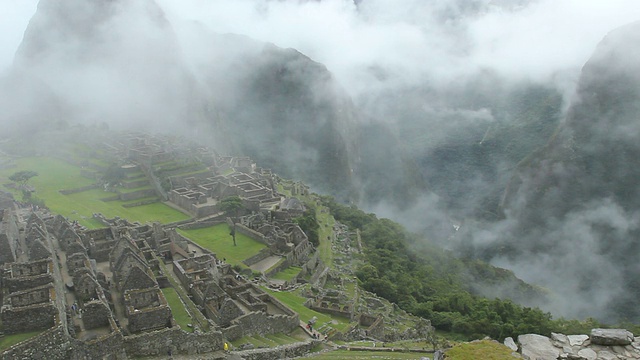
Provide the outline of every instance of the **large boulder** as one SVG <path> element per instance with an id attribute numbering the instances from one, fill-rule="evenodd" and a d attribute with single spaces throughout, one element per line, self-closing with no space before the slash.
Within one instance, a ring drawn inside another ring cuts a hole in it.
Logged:
<path id="1" fill-rule="evenodd" d="M 592 344 L 610 346 L 619 345 L 623 346 L 628 345 L 632 343 L 634 339 L 634 335 L 627 330 L 623 329 L 602 329 L 598 328 L 596 329 L 592 329 L 591 333 L 590 338 Z"/>
<path id="2" fill-rule="evenodd" d="M 510 348 L 514 352 L 518 350 L 518 347 L 514 341 L 512 337 L 507 337 L 504 341 L 504 345 Z"/>
<path id="3" fill-rule="evenodd" d="M 541 335 L 534 334 L 518 335 L 518 341 L 520 345 L 522 355 L 524 359 L 534 360 L 543 359 L 555 359 L 562 353 L 561 349 L 554 346 L 549 338 Z"/>
<path id="4" fill-rule="evenodd" d="M 567 337 L 569 341 L 570 346 L 581 346 L 583 345 L 585 341 L 589 339 L 589 335 L 568 335 Z"/>

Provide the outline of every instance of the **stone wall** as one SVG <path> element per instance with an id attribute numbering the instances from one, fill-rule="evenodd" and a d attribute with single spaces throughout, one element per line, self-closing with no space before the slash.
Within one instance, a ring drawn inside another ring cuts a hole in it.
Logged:
<path id="1" fill-rule="evenodd" d="M 221 332 L 215 331 L 210 331 L 206 333 L 188 333 L 177 327 L 165 329 L 137 335 L 127 336 L 124 340 L 124 347 L 128 355 L 132 357 L 140 357 L 166 355 L 168 350 L 171 349 L 173 354 L 202 354 L 222 350 L 224 341 Z"/>
<path id="2" fill-rule="evenodd" d="M 292 254 L 288 254 L 287 258 L 276 266 L 270 269 L 269 270 L 266 274 L 266 276 L 270 277 L 279 272 L 288 268 L 292 265 L 292 261 L 290 259 L 290 255 Z"/>
<path id="3" fill-rule="evenodd" d="M 79 341 L 75 341 L 73 350 L 69 358 L 71 360 L 106 359 L 113 360 L 123 360 L 128 358 L 123 345 L 124 341 L 122 334 L 118 331 L 116 331 L 96 339 L 84 342 Z"/>
<path id="4" fill-rule="evenodd" d="M 261 360 L 284 359 L 296 358 L 301 357 L 307 354 L 315 347 L 323 342 L 319 340 L 310 340 L 305 342 L 279 346 L 274 348 L 262 349 L 257 349 L 233 352 L 234 354 L 239 356 L 243 359 L 248 360 Z"/>
<path id="5" fill-rule="evenodd" d="M 154 307 L 141 310 L 136 310 L 128 314 L 128 330 L 132 333 L 149 330 L 154 330 L 171 326 L 172 318 L 171 312 L 168 306 L 164 305 L 165 306 Z"/>
<path id="6" fill-rule="evenodd" d="M 53 284 L 47 284 L 47 285 L 40 287 L 18 292 L 12 293 L 4 300 L 4 304 L 10 304 L 13 308 L 27 306 L 44 303 L 48 303 L 51 299 L 51 295 L 53 291 Z"/>
<path id="7" fill-rule="evenodd" d="M 98 184 L 93 184 L 85 186 L 71 189 L 67 189 L 59 190 L 60 193 L 64 195 L 68 195 L 82 192 L 90 190 L 99 188 L 101 186 Z"/>
<path id="8" fill-rule="evenodd" d="M 142 189 L 144 190 L 140 190 L 131 192 L 123 193 L 119 193 L 119 200 L 123 201 L 127 201 L 132 200 L 148 197 L 156 196 L 157 195 L 155 190 L 153 189 Z"/>
<path id="9" fill-rule="evenodd" d="M 17 360 L 30 359 L 37 360 L 41 359 L 54 360 L 63 360 L 71 358 L 70 351 L 71 345 L 70 340 L 65 334 L 63 326 L 58 326 L 44 332 L 39 335 L 19 343 L 3 351 L 2 356 L 2 360 Z"/>
<path id="10" fill-rule="evenodd" d="M 150 199 L 142 201 L 132 203 L 122 204 L 122 206 L 126 208 L 130 208 L 147 205 L 155 203 L 159 201 L 157 198 L 153 198 L 155 199 Z"/>
<path id="11" fill-rule="evenodd" d="M 268 248 L 263 248 L 263 249 L 259 251 L 259 253 L 251 257 L 244 260 L 243 261 L 244 264 L 250 267 L 251 266 L 267 258 L 272 255 L 271 250 Z"/>
<path id="12" fill-rule="evenodd" d="M 142 187 L 149 184 L 149 180 L 145 178 L 141 178 L 143 179 L 122 182 L 122 186 L 127 189 L 130 189 Z"/>
<path id="13" fill-rule="evenodd" d="M 96 300 L 84 304 L 83 313 L 82 315 L 84 327 L 87 329 L 92 329 L 107 326 L 110 324 L 111 311 L 102 301 Z"/>
<path id="14" fill-rule="evenodd" d="M 214 219 L 216 220 L 200 221 L 191 223 L 180 226 L 180 229 L 185 230 L 191 230 L 198 229 L 215 226 L 220 224 L 225 223 L 225 221 L 220 219 Z"/>
<path id="15" fill-rule="evenodd" d="M 42 304 L 15 308 L 3 308 L 1 315 L 4 333 L 11 334 L 27 332 L 39 330 L 44 330 L 53 327 L 55 324 L 58 312 L 53 303 Z"/>
<path id="16" fill-rule="evenodd" d="M 241 327 L 243 335 L 263 335 L 279 333 L 289 333 L 294 330 L 299 326 L 299 318 L 297 314 L 292 316 L 282 315 L 271 315 L 261 312 L 251 312 L 232 321 L 232 325 L 237 325 Z M 226 331 L 224 335 L 228 335 Z M 235 339 L 227 338 L 231 340 Z"/>
<path id="17" fill-rule="evenodd" d="M 0 226 L 0 264 L 15 262 L 17 248 L 18 230 L 17 224 L 13 215 L 10 211 L 5 211 Z"/>
<path id="18" fill-rule="evenodd" d="M 385 339 L 385 333 L 384 320 L 382 316 L 379 316 L 366 330 L 366 334 L 371 337 L 375 339 Z"/>
<path id="19" fill-rule="evenodd" d="M 320 306 L 313 304 L 309 303 L 309 304 L 305 303 L 305 305 L 309 305 L 307 307 L 318 312 L 329 314 L 336 316 L 340 316 L 349 319 L 351 318 L 352 312 L 348 310 L 341 310 L 340 305 L 336 304 L 337 308 L 332 308 L 331 305 L 327 306 Z M 349 306 L 343 306 L 343 309 L 345 308 L 349 309 Z"/>
<path id="20" fill-rule="evenodd" d="M 270 245 L 268 241 L 266 239 L 262 234 L 247 227 L 243 225 L 238 223 L 237 225 L 236 223 L 236 231 L 251 238 L 268 246 Z"/>

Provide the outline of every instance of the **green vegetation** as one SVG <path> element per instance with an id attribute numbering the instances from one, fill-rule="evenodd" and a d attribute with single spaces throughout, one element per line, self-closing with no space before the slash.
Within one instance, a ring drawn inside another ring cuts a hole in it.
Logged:
<path id="1" fill-rule="evenodd" d="M 184 305 L 179 296 L 173 287 L 161 289 L 171 309 L 172 314 L 177 324 L 185 331 L 192 332 L 193 328 L 187 325 L 194 323 L 186 310 Z"/>
<path id="2" fill-rule="evenodd" d="M 318 319 L 314 328 L 320 330 L 325 325 L 331 328 L 333 328 L 339 331 L 344 331 L 348 329 L 350 324 L 349 319 L 337 316 L 332 316 L 312 310 L 304 306 L 305 298 L 293 292 L 281 292 L 265 289 L 268 292 L 280 301 L 298 313 L 301 321 L 305 322 L 305 323 L 315 316 Z"/>
<path id="3" fill-rule="evenodd" d="M 349 359 L 362 360 L 379 359 L 383 360 L 390 359 L 388 360 L 397 359 L 421 359 L 426 355 L 422 353 L 389 352 L 373 351 L 359 351 L 337 350 L 335 351 L 325 352 L 309 356 L 310 359 L 319 360 Z"/>
<path id="4" fill-rule="evenodd" d="M 219 204 L 219 208 L 229 216 L 233 215 L 233 227 L 231 230 L 231 234 L 234 246 L 237 246 L 236 237 L 236 223 L 238 220 L 239 211 L 244 208 L 242 199 L 238 196 L 234 195 L 221 200 Z"/>
<path id="5" fill-rule="evenodd" d="M 474 360 L 478 359 L 489 360 L 509 360 L 513 359 L 512 350 L 501 344 L 495 341 L 487 340 L 483 340 L 481 341 L 475 341 L 468 343 L 462 343 L 457 345 L 446 351 L 446 358 L 452 360 Z"/>
<path id="6" fill-rule="evenodd" d="M 21 170 L 9 176 L 9 180 L 10 180 L 17 183 L 22 187 L 24 187 L 30 179 L 38 175 L 38 173 L 34 171 L 26 170 Z"/>
<path id="7" fill-rule="evenodd" d="M 480 284 L 494 276 L 495 270 L 489 265 L 459 260 L 441 249 L 424 247 L 420 255 L 408 248 L 413 244 L 425 241 L 407 233 L 402 226 L 388 219 L 379 219 L 373 214 L 367 214 L 356 208 L 338 204 L 331 197 L 322 197 L 322 201 L 329 207 L 337 220 L 348 225 L 353 229 L 360 229 L 366 261 L 356 272 L 359 282 L 363 288 L 399 305 L 404 310 L 430 320 L 437 329 L 462 334 L 469 339 L 475 339 L 487 336 L 497 339 L 527 333 L 548 334 L 559 326 L 553 322 L 550 314 L 534 308 L 523 307 L 509 300 L 487 299 L 472 293 L 468 285 L 473 282 Z M 535 290 L 523 285 L 521 291 L 532 296 L 536 296 Z"/>
<path id="8" fill-rule="evenodd" d="M 290 267 L 277 273 L 270 277 L 273 279 L 278 280 L 289 281 L 293 279 L 301 270 L 301 268 L 299 267 Z"/>
<path id="9" fill-rule="evenodd" d="M 60 214 L 72 220 L 76 220 L 88 228 L 102 227 L 101 224 L 91 219 L 93 213 L 100 213 L 109 218 L 117 216 L 133 221 L 138 221 L 143 223 L 157 221 L 164 223 L 186 220 L 190 217 L 160 202 L 142 206 L 129 208 L 122 207 L 123 201 L 101 201 L 100 199 L 112 197 L 116 194 L 99 189 L 90 190 L 68 195 L 61 194 L 59 190 L 77 188 L 94 184 L 93 180 L 85 178 L 80 174 L 81 168 L 54 158 L 36 157 L 33 158 L 23 158 L 16 160 L 17 170 L 36 169 L 39 175 L 31 180 L 31 184 L 35 189 L 39 198 L 45 201 L 52 212 Z M 0 170 L 0 181 L 5 181 L 16 169 Z"/>
<path id="10" fill-rule="evenodd" d="M 321 260 L 328 266 L 331 267 L 333 260 L 333 254 L 331 248 L 333 232 L 333 227 L 335 223 L 335 219 L 330 213 L 328 208 L 318 203 L 317 195 L 312 194 L 300 197 L 308 210 L 303 215 L 295 220 L 301 228 L 308 236 L 311 243 L 319 250 Z"/>
<path id="11" fill-rule="evenodd" d="M 240 233 L 236 235 L 237 246 L 233 246 L 228 224 L 220 224 L 215 226 L 191 230 L 182 230 L 178 229 L 179 233 L 193 241 L 199 245 L 215 253 L 218 258 L 222 259 L 226 259 L 226 262 L 232 265 L 237 265 L 244 266 L 241 261 L 256 254 L 261 250 L 267 246 Z"/>
<path id="12" fill-rule="evenodd" d="M 41 331 L 33 331 L 35 332 L 19 333 L 20 334 L 7 335 L 0 338 L 0 351 L 8 348 L 23 341 L 27 340 L 43 332 Z"/>
<path id="13" fill-rule="evenodd" d="M 312 207 L 307 207 L 303 215 L 295 219 L 294 220 L 306 234 L 309 240 L 315 247 L 319 247 L 319 231 L 320 225 L 317 220 L 316 213 L 316 209 Z"/>
<path id="14" fill-rule="evenodd" d="M 250 336 L 246 336 L 239 339 L 231 342 L 232 345 L 236 348 L 240 347 L 241 345 L 249 343 L 254 345 L 254 347 L 277 347 L 277 346 L 290 344 L 302 341 L 307 339 L 308 337 L 302 333 L 302 329 L 296 329 L 293 333 L 289 335 L 281 334 L 272 334 L 260 336 L 258 335 Z"/>

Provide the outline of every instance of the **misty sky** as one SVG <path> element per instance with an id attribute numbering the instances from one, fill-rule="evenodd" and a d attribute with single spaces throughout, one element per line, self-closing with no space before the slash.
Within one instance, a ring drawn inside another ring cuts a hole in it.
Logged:
<path id="1" fill-rule="evenodd" d="M 362 71 L 373 66 L 384 68 L 400 81 L 411 80 L 449 81 L 481 67 L 493 68 L 508 76 L 529 77 L 540 80 L 574 81 L 578 70 L 605 34 L 616 27 L 640 19 L 640 3 L 636 0 L 545 0 L 529 1 L 529 5 L 510 8 L 492 5 L 479 13 L 468 9 L 471 0 L 403 0 L 363 0 L 359 9 L 349 0 L 297 1 L 238 0 L 157 0 L 164 10 L 183 41 L 183 46 L 188 46 L 188 36 L 183 30 L 186 24 L 196 21 L 219 33 L 239 33 L 283 47 L 293 47 L 327 66 L 352 94 L 369 86 Z M 38 0 L 0 0 L 0 73 L 9 66 L 29 20 L 35 11 Z M 480 0 L 475 3 L 488 4 L 518 3 L 514 1 Z"/>

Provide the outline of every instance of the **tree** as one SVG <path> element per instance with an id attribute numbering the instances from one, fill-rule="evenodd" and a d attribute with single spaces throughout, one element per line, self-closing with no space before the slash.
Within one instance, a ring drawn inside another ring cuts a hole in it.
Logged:
<path id="1" fill-rule="evenodd" d="M 316 209 L 309 207 L 304 211 L 303 215 L 294 219 L 294 220 L 305 233 L 312 244 L 317 247 L 319 246 L 319 230 L 320 226 L 317 220 L 316 213 Z"/>
<path id="2" fill-rule="evenodd" d="M 219 208 L 227 214 L 227 215 L 232 214 L 234 215 L 233 223 L 233 227 L 230 234 L 232 237 L 234 246 L 237 246 L 236 239 L 236 224 L 239 210 L 245 207 L 244 206 L 242 200 L 239 196 L 235 195 L 234 196 L 230 196 L 220 201 Z"/>
<path id="3" fill-rule="evenodd" d="M 15 173 L 9 176 L 9 181 L 10 180 L 18 184 L 19 189 L 22 191 L 23 197 L 23 201 L 28 201 L 31 197 L 31 190 L 27 188 L 27 182 L 32 178 L 38 175 L 38 173 L 34 171 L 27 170 L 23 170 Z"/>
<path id="4" fill-rule="evenodd" d="M 34 171 L 26 170 L 22 170 L 24 171 L 19 171 L 9 176 L 9 180 L 10 180 L 19 184 L 21 188 L 24 188 L 29 180 L 34 177 L 38 175 L 38 173 Z"/>

